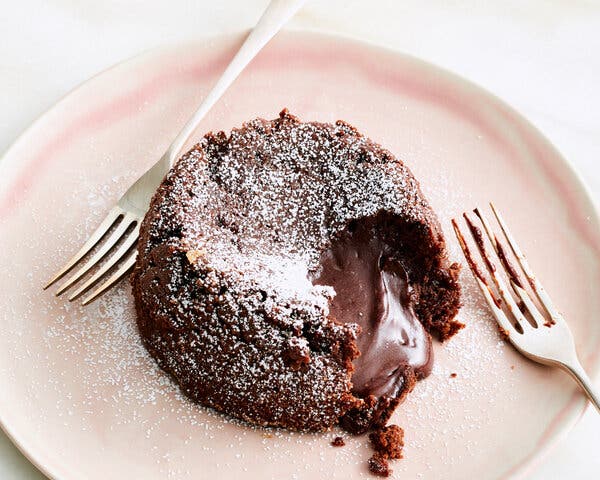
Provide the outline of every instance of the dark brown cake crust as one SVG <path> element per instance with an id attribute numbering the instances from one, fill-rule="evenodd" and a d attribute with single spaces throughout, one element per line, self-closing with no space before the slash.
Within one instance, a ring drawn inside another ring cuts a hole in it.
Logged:
<path id="1" fill-rule="evenodd" d="M 437 220 L 410 171 L 402 162 L 347 124 L 302 123 L 284 110 L 275 121 L 253 120 L 230 134 L 209 134 L 175 165 L 156 193 L 141 227 L 138 260 L 131 276 L 141 338 L 149 352 L 193 400 L 254 424 L 312 431 L 326 430 L 340 422 L 352 433 L 383 426 L 403 396 L 413 387 L 416 377 L 408 368 L 403 387 L 394 398 L 359 398 L 352 394 L 352 361 L 359 353 L 355 342 L 360 329 L 354 324 L 340 324 L 328 316 L 328 304 L 333 294 L 331 287 L 314 285 L 307 279 L 318 270 L 320 255 L 351 222 L 371 219 L 394 231 L 398 252 L 411 284 L 415 312 L 426 329 L 443 341 L 463 326 L 453 319 L 460 305 L 458 266 L 448 264 L 443 236 Z"/>

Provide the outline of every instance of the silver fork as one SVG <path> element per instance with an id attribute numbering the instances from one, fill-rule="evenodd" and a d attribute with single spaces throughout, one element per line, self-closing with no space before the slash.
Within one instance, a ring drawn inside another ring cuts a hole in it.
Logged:
<path id="1" fill-rule="evenodd" d="M 526 279 L 526 283 L 509 258 L 508 250 L 494 232 L 490 223 L 478 208 L 474 209 L 475 219 L 464 212 L 463 217 L 494 284 L 489 283 L 480 266 L 475 260 L 456 219 L 452 220 L 455 233 L 472 273 L 496 319 L 501 331 L 520 352 L 530 359 L 542 364 L 559 367 L 566 371 L 577 381 L 596 408 L 600 413 L 600 398 L 594 390 L 592 383 L 578 359 L 572 334 L 565 320 L 554 306 L 549 296 L 539 280 L 533 272 L 502 217 L 494 205 L 490 204 L 493 213 Z M 527 283 L 535 294 L 544 311 L 539 310 L 534 300 L 527 290 Z M 487 245 L 491 245 L 496 254 L 494 259 Z M 500 272 L 496 258 L 505 274 Z"/>
<path id="2" fill-rule="evenodd" d="M 79 250 L 48 282 L 43 288 L 46 289 L 63 277 L 79 264 L 98 245 L 96 252 L 58 288 L 56 295 L 59 296 L 85 277 L 93 268 L 105 260 L 98 270 L 74 291 L 69 297 L 69 302 L 74 300 L 102 281 L 93 292 L 82 301 L 83 305 L 88 304 L 113 286 L 128 273 L 135 263 L 137 253 L 135 247 L 139 234 L 140 223 L 149 207 L 150 201 L 155 191 L 177 158 L 180 151 L 205 115 L 248 64 L 264 46 L 300 8 L 307 0 L 272 0 L 256 25 L 250 33 L 218 81 L 157 163 L 152 167 L 129 188 Z M 108 274 L 118 265 L 117 269 L 109 277 Z"/>

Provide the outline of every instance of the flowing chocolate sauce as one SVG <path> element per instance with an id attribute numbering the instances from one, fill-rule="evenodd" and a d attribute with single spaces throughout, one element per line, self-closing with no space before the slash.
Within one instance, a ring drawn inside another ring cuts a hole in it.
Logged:
<path id="1" fill-rule="evenodd" d="M 405 372 L 407 367 L 413 368 L 418 378 L 426 377 L 432 369 L 433 356 L 430 337 L 416 317 L 412 307 L 411 288 L 407 274 L 400 261 L 394 257 L 390 246 L 380 239 L 372 228 L 359 225 L 355 228 L 346 230 L 321 257 L 321 267 L 313 283 L 332 286 L 336 293 L 330 304 L 330 316 L 336 321 L 342 323 L 356 323 L 362 328 L 356 342 L 361 353 L 353 362 L 355 369 L 352 379 L 354 394 L 363 398 L 369 395 L 394 397 L 403 386 Z"/>

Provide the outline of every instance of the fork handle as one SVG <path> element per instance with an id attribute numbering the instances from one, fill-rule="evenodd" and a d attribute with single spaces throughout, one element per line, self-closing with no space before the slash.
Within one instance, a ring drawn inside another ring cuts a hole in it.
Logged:
<path id="1" fill-rule="evenodd" d="M 567 372 L 577 381 L 584 391 L 593 405 L 594 405 L 600 414 L 600 396 L 593 385 L 591 380 L 579 362 L 580 361 L 574 361 L 567 365 L 564 365 Z"/>
<path id="2" fill-rule="evenodd" d="M 271 0 L 263 14 L 215 85 L 205 98 L 199 107 L 188 121 L 169 147 L 165 156 L 169 159 L 169 166 L 173 165 L 180 151 L 205 115 L 250 62 L 266 44 L 300 8 L 307 0 Z"/>

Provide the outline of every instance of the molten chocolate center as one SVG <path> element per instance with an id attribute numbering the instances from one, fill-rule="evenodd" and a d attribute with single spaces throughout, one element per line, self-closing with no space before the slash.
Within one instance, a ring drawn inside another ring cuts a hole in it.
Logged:
<path id="1" fill-rule="evenodd" d="M 394 258 L 391 248 L 379 238 L 373 229 L 359 225 L 355 230 L 346 230 L 322 256 L 320 273 L 314 280 L 315 284 L 332 286 L 336 293 L 330 304 L 330 316 L 340 323 L 356 323 L 362 327 L 357 342 L 361 355 L 354 360 L 353 393 L 364 398 L 369 395 L 394 397 L 402 387 L 406 369 L 411 366 L 418 378 L 426 377 L 431 371 L 433 358 L 430 337 L 416 317 L 412 307 L 411 288 L 407 274 L 398 259 Z"/>

